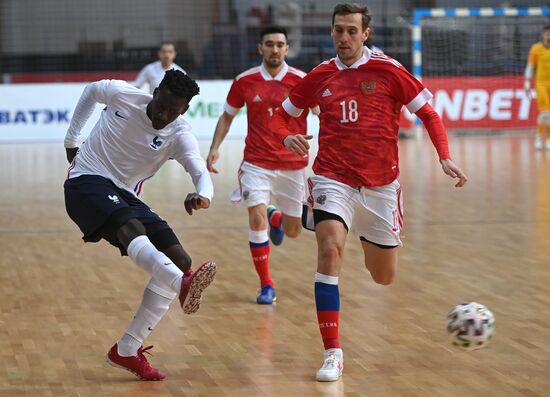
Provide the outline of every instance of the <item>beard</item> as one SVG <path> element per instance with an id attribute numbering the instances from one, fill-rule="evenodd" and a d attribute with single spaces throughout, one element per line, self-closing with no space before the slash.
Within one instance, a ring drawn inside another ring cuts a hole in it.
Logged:
<path id="1" fill-rule="evenodd" d="M 265 64 L 271 67 L 280 67 L 284 60 L 283 58 L 273 59 L 267 58 L 269 59 L 264 59 Z"/>

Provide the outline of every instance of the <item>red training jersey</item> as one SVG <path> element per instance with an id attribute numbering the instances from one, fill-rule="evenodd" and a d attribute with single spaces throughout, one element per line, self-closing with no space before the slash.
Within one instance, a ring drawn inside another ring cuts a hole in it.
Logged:
<path id="1" fill-rule="evenodd" d="M 385 54 L 372 52 L 365 47 L 363 57 L 348 68 L 337 57 L 322 63 L 313 70 L 293 89 L 282 105 L 286 112 L 295 117 L 313 104 L 318 104 L 320 108 L 319 149 L 313 167 L 315 174 L 331 178 L 353 187 L 366 186 L 379 186 L 391 183 L 399 176 L 398 155 L 398 136 L 400 112 L 404 104 L 412 114 L 416 112 L 432 98 L 432 94 L 398 62 Z"/>
<path id="2" fill-rule="evenodd" d="M 268 169 L 287 170 L 294 170 L 306 167 L 308 162 L 308 157 L 302 157 L 295 154 L 284 147 L 281 142 L 281 137 L 270 129 L 270 119 L 288 95 L 291 89 L 300 82 L 306 73 L 296 68 L 290 67 L 285 63 L 283 69 L 273 78 L 262 65 L 250 69 L 238 75 L 234 81 L 228 94 L 224 109 L 229 114 L 236 115 L 241 107 L 246 104 L 248 128 L 245 144 L 244 155 L 244 160 L 255 165 Z M 292 119 L 290 125 L 293 132 L 305 134 L 307 129 L 307 110 L 300 117 Z"/>

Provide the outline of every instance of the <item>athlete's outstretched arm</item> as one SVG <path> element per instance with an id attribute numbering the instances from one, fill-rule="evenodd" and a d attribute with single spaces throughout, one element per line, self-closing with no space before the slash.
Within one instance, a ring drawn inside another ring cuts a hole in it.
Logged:
<path id="1" fill-rule="evenodd" d="M 208 171 L 215 173 L 219 172 L 213 165 L 219 158 L 219 147 L 223 141 L 227 134 L 234 118 L 234 115 L 230 114 L 226 111 L 220 116 L 216 126 L 214 135 L 207 158 L 207 167 Z"/>
<path id="2" fill-rule="evenodd" d="M 64 140 L 64 144 L 69 162 L 71 162 L 77 154 L 79 137 L 82 129 L 93 112 L 97 103 L 102 103 L 107 104 L 109 99 L 109 92 L 112 84 L 111 80 L 102 80 L 100 81 L 91 83 L 86 86 L 77 104 Z"/>
<path id="3" fill-rule="evenodd" d="M 190 133 L 181 135 L 178 141 L 178 146 L 174 154 L 174 158 L 181 164 L 190 175 L 196 188 L 196 192 L 189 193 L 185 200 L 185 208 L 189 215 L 192 215 L 193 210 L 204 209 L 209 208 L 212 199 L 214 194 L 214 190 L 212 181 L 204 160 L 201 156 L 196 138 Z"/>
<path id="4" fill-rule="evenodd" d="M 443 170 L 445 173 L 453 178 L 459 178 L 459 181 L 455 185 L 455 187 L 462 187 L 467 181 L 467 177 L 457 165 L 451 160 L 446 131 L 441 119 L 429 103 L 427 103 L 415 113 L 421 119 L 425 126 L 432 142 L 438 153 Z"/>

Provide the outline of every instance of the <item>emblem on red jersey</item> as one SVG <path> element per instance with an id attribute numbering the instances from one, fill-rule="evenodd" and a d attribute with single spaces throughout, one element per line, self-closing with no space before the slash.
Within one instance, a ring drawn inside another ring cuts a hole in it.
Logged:
<path id="1" fill-rule="evenodd" d="M 365 82 L 361 82 L 360 87 L 363 93 L 367 95 L 371 94 L 376 88 L 377 84 L 375 81 L 367 81 Z"/>
<path id="2" fill-rule="evenodd" d="M 320 205 L 324 205 L 326 201 L 326 195 L 321 195 L 317 197 L 315 201 Z"/>

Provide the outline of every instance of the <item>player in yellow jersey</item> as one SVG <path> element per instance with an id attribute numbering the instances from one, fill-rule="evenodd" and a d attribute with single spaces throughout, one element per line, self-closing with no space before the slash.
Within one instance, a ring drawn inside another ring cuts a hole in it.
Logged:
<path id="1" fill-rule="evenodd" d="M 537 134 L 535 142 L 536 149 L 541 149 L 545 148 L 550 151 L 550 139 L 549 135 L 550 131 L 550 25 L 543 27 L 542 36 L 542 41 L 533 44 L 530 50 L 527 65 L 525 71 L 525 89 L 529 96 L 531 89 L 531 81 L 535 76 L 535 86 L 539 111 L 539 115 L 537 119 Z"/>

